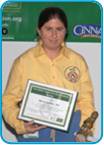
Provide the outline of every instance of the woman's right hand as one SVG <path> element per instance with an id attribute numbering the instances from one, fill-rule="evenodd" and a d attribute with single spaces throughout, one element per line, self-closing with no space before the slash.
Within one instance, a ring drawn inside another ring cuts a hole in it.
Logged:
<path id="1" fill-rule="evenodd" d="M 40 125 L 33 123 L 33 121 L 29 122 L 24 122 L 24 126 L 26 130 L 26 133 L 33 133 L 40 130 L 41 129 L 47 128 L 47 126 L 41 125 Z"/>

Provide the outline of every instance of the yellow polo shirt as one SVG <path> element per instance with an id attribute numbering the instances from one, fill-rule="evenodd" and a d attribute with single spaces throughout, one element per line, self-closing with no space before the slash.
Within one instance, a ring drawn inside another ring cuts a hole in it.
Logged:
<path id="1" fill-rule="evenodd" d="M 23 134 L 26 132 L 23 121 L 18 119 L 18 115 L 19 111 L 18 102 L 22 100 L 26 86 L 27 80 L 33 80 L 51 85 L 53 85 L 71 90 L 77 91 L 78 92 L 78 96 L 75 108 L 77 110 L 81 110 L 82 115 L 81 116 L 81 121 L 80 125 L 82 124 L 83 120 L 85 120 L 91 114 L 94 109 L 93 102 L 93 91 L 88 69 L 87 65 L 82 56 L 70 49 L 63 45 L 59 55 L 53 60 L 50 60 L 44 51 L 41 44 L 39 42 L 36 47 L 30 49 L 23 54 L 14 61 L 12 68 L 7 85 L 3 97 L 3 115 L 6 121 L 7 122 L 15 129 L 18 134 Z"/>

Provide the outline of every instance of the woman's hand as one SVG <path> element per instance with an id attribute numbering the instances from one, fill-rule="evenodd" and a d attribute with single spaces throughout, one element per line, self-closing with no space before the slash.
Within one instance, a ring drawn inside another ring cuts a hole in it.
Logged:
<path id="1" fill-rule="evenodd" d="M 26 133 L 33 133 L 41 129 L 46 128 L 46 126 L 42 125 L 40 125 L 36 124 L 31 121 L 32 122 L 24 122 L 25 130 L 26 128 Z"/>
<path id="2" fill-rule="evenodd" d="M 94 140 L 93 134 L 92 131 L 89 130 L 89 134 L 85 137 L 84 135 L 79 133 L 79 134 L 76 135 L 75 140 L 78 142 L 90 142 Z"/>
<path id="3" fill-rule="evenodd" d="M 75 138 L 76 142 L 86 142 L 86 140 L 85 136 L 81 134 L 77 134 Z"/>

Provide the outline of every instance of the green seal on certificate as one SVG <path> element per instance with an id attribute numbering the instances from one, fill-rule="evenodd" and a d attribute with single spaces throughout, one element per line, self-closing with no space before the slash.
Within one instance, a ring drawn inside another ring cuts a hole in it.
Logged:
<path id="1" fill-rule="evenodd" d="M 70 121 L 71 117 L 75 104 L 77 96 L 77 92 L 54 86 L 48 85 L 30 80 L 29 80 L 27 84 L 26 90 L 24 96 L 21 106 L 18 118 L 23 120 L 28 121 L 34 120 L 34 123 L 43 124 L 41 125 L 46 125 L 46 126 L 62 130 L 67 131 Z"/>

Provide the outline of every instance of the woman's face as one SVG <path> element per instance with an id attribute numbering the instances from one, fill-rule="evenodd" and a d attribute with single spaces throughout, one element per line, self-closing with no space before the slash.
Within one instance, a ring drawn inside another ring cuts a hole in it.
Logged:
<path id="1" fill-rule="evenodd" d="M 55 49 L 60 48 L 61 43 L 63 42 L 65 37 L 66 31 L 64 24 L 57 18 L 54 18 L 52 19 L 47 22 L 38 30 L 39 36 L 40 36 L 43 43 L 43 47 L 47 49 Z"/>

